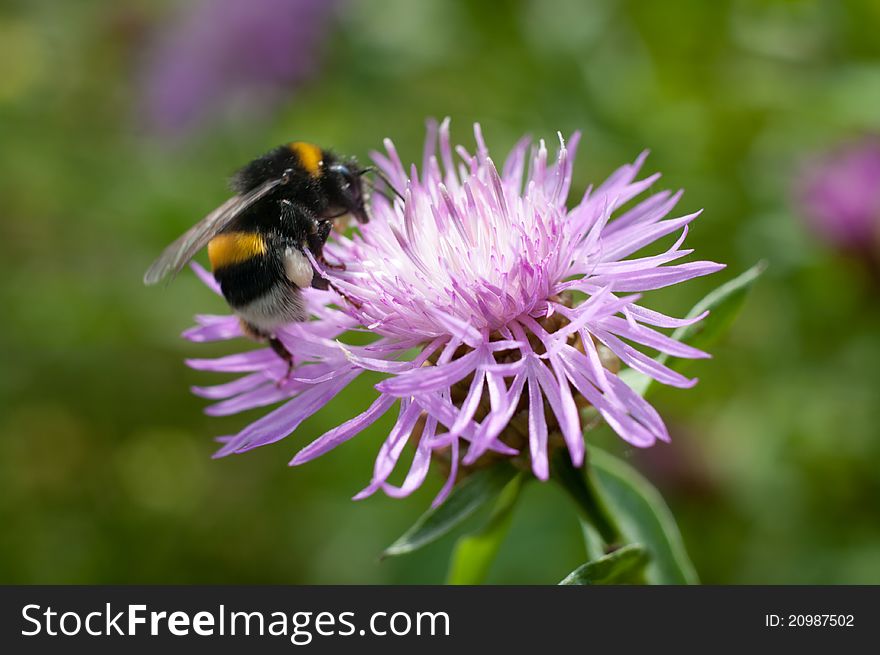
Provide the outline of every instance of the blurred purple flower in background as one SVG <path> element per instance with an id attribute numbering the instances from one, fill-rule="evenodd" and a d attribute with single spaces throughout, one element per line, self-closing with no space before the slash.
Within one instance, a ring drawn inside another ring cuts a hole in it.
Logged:
<path id="1" fill-rule="evenodd" d="M 880 245 L 880 137 L 867 137 L 861 140 L 847 143 L 809 163 L 797 184 L 796 193 L 801 212 L 814 232 L 831 246 L 843 250 L 867 253 L 877 250 Z"/>
<path id="2" fill-rule="evenodd" d="M 180 15 L 172 18 L 156 36 L 154 46 L 148 57 L 143 83 L 143 111 L 148 124 L 157 132 L 175 135 L 194 129 L 207 119 L 214 118 L 233 108 L 268 109 L 289 96 L 294 88 L 315 73 L 326 43 L 328 29 L 337 4 L 336 0 L 203 0 L 193 3 L 183 3 Z"/>
<path id="3" fill-rule="evenodd" d="M 654 329 L 689 325 L 704 318 L 676 319 L 638 305 L 639 292 L 666 287 L 719 270 L 723 265 L 704 261 L 666 265 L 693 252 L 681 247 L 695 214 L 667 219 L 682 194 L 660 191 L 620 211 L 654 184 L 659 175 L 636 180 L 647 153 L 617 171 L 569 210 L 567 204 L 578 134 L 560 147 L 552 164 L 543 141 L 537 148 L 522 139 L 498 172 L 476 125 L 477 154 L 456 147 L 460 160 L 455 162 L 447 123 L 430 125 L 422 170 L 403 166 L 390 140 L 385 142 L 388 155 L 374 154 L 375 163 L 406 198 L 392 202 L 378 195 L 372 201 L 372 220 L 351 237 L 335 235 L 324 250 L 330 259 L 345 263 L 345 271 L 323 271 L 345 298 L 332 291 L 304 290 L 313 320 L 289 325 L 277 334 L 296 359 L 294 376 L 285 382 L 286 365 L 268 348 L 210 360 L 189 360 L 194 369 L 247 374 L 233 382 L 193 390 L 218 402 L 207 410 L 217 416 L 287 401 L 237 434 L 224 439 L 218 456 L 241 452 L 285 438 L 365 370 L 388 375 L 374 387 L 379 393 L 366 410 L 308 444 L 290 462 L 297 466 L 346 442 L 397 405 L 397 420 L 376 458 L 372 481 L 356 498 L 381 490 L 392 496 L 405 496 L 423 483 L 432 459 L 440 459 L 450 474 L 435 503 L 450 491 L 460 468 L 514 455 L 540 479 L 549 477 L 549 450 L 566 447 L 575 466 L 583 464 L 585 449 L 580 409 L 591 406 L 626 441 L 641 448 L 670 437 L 658 412 L 615 374 L 621 362 L 665 384 L 686 388 L 696 383 L 636 349 L 635 344 L 678 357 L 696 358 L 709 356 Z M 237 318 L 204 315 L 185 335 L 195 342 L 239 337 Z M 399 486 L 388 481 L 409 442 L 415 451 L 407 474 Z M 674 232 L 681 235 L 661 254 L 630 258 L 635 252 Z M 367 346 L 346 345 L 337 339 L 348 330 L 366 331 L 378 337 Z M 199 271 L 205 281 L 216 288 L 210 273 Z"/>

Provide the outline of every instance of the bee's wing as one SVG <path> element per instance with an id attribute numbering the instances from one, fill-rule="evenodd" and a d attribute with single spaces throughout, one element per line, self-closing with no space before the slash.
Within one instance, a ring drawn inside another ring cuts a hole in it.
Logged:
<path id="1" fill-rule="evenodd" d="M 283 183 L 283 177 L 268 181 L 245 194 L 233 196 L 209 214 L 166 248 L 160 256 L 150 267 L 144 275 L 144 284 L 153 285 L 170 274 L 175 275 L 219 232 L 225 228 L 246 209 L 269 193 L 278 185 Z"/>

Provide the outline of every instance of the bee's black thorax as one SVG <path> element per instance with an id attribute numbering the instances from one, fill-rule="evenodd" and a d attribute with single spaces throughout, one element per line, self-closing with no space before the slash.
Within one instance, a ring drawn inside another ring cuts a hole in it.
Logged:
<path id="1" fill-rule="evenodd" d="M 318 277 L 305 253 L 322 262 L 322 248 L 330 232 L 332 219 L 349 212 L 362 223 L 366 220 L 360 174 L 355 160 L 340 160 L 330 152 L 305 142 L 293 142 L 274 149 L 246 165 L 233 176 L 230 184 L 238 194 L 243 195 L 272 183 L 271 190 L 249 204 L 209 242 L 208 252 L 214 274 L 228 303 L 254 333 L 270 335 L 280 325 L 307 318 L 299 290 L 309 286 L 326 288 L 327 282 Z"/>
<path id="2" fill-rule="evenodd" d="M 300 290 L 310 287 L 325 289 L 331 284 L 327 277 L 317 273 L 315 262 L 324 263 L 323 248 L 331 232 L 335 218 L 348 214 L 362 224 L 368 220 L 362 176 L 369 169 L 361 169 L 355 159 L 337 157 L 332 153 L 307 142 L 292 142 L 276 148 L 252 161 L 235 173 L 230 182 L 236 194 L 167 248 L 145 274 L 144 283 L 153 284 L 169 273 L 179 272 L 198 250 L 206 245 L 213 272 L 224 296 L 241 320 L 244 333 L 255 338 L 268 339 L 271 346 L 290 365 L 293 359 L 275 334 L 276 329 L 293 322 L 307 320 L 309 316 Z"/>
<path id="3" fill-rule="evenodd" d="M 295 142 L 290 144 L 277 147 L 241 168 L 231 179 L 231 188 L 241 194 L 250 191 L 267 181 L 279 178 L 289 171 L 288 182 L 271 193 L 258 204 L 273 207 L 280 199 L 287 199 L 297 203 L 316 216 L 320 216 L 326 211 L 330 197 L 328 193 L 328 178 L 325 174 L 325 169 L 337 159 L 332 153 L 312 145 L 300 142 Z"/>

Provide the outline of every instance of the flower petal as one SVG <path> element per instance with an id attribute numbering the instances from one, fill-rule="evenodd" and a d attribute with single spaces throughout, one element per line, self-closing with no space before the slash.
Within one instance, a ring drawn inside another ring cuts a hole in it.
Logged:
<path id="1" fill-rule="evenodd" d="M 389 396 L 382 395 L 364 412 L 334 428 L 312 442 L 307 446 L 299 451 L 290 462 L 290 466 L 298 466 L 328 452 L 353 437 L 372 424 L 387 412 L 397 399 Z"/>
<path id="2" fill-rule="evenodd" d="M 360 369 L 351 369 L 347 373 L 334 380 L 310 387 L 280 407 L 254 422 L 218 451 L 217 456 L 222 456 L 237 452 L 242 452 L 277 441 L 289 435 L 305 420 L 321 408 L 340 391 L 359 375 Z"/>

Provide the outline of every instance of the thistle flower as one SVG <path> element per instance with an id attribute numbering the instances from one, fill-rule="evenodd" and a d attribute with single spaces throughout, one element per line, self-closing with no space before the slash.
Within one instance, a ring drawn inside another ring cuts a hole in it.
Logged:
<path id="1" fill-rule="evenodd" d="M 144 83 L 144 109 L 151 126 L 159 132 L 177 134 L 194 128 L 207 117 L 241 105 L 266 109 L 288 95 L 291 88 L 311 77 L 319 64 L 322 44 L 337 5 L 336 0 L 211 0 L 194 3 L 168 28 L 160 32 L 146 67 Z"/>
<path id="2" fill-rule="evenodd" d="M 282 381 L 287 366 L 267 348 L 212 360 L 189 360 L 195 369 L 248 374 L 230 383 L 193 390 L 199 395 L 220 401 L 206 410 L 211 414 L 225 414 L 287 401 L 224 442 L 216 456 L 238 453 L 285 438 L 365 370 L 388 375 L 374 387 L 379 394 L 364 411 L 311 442 L 292 459 L 291 466 L 305 463 L 351 439 L 397 405 L 397 418 L 375 461 L 372 479 L 356 500 L 380 490 L 396 498 L 410 493 L 424 481 L 432 460 L 441 460 L 450 472 L 435 504 L 447 495 L 462 469 L 499 457 L 517 457 L 541 480 L 549 477 L 548 450 L 565 446 L 575 466 L 583 463 L 585 449 L 580 409 L 590 405 L 626 441 L 641 448 L 670 437 L 659 414 L 615 374 L 617 360 L 666 384 L 687 389 L 696 383 L 640 352 L 633 343 L 681 358 L 709 357 L 653 329 L 687 325 L 704 318 L 676 319 L 638 305 L 639 292 L 665 287 L 719 270 L 723 265 L 703 261 L 666 265 L 693 252 L 681 248 L 690 223 L 699 213 L 666 219 L 682 194 L 663 191 L 649 196 L 623 212 L 618 210 L 652 186 L 659 175 L 636 180 L 647 153 L 617 171 L 596 189 L 589 189 L 572 210 L 566 208 L 578 135 L 560 145 L 553 163 L 543 142 L 533 149 L 525 138 L 516 145 L 499 173 L 489 155 L 477 124 L 475 155 L 458 146 L 455 162 L 447 122 L 429 127 L 422 170 L 404 168 L 391 141 L 385 140 L 387 155 L 373 153 L 375 163 L 404 197 L 393 202 L 378 196 L 372 201 L 372 220 L 352 236 L 335 235 L 324 249 L 329 260 L 346 264 L 344 271 L 321 271 L 339 292 L 306 290 L 312 321 L 289 325 L 278 335 L 298 363 L 292 379 Z M 185 336 L 195 341 L 235 338 L 240 334 L 234 317 L 203 316 Z M 660 255 L 628 258 L 645 246 L 676 231 L 682 234 Z M 409 443 L 415 452 L 402 485 L 388 481 Z M 376 338 L 367 346 L 346 345 L 339 337 L 348 330 L 366 330 Z M 199 268 L 207 284 L 214 286 L 211 276 Z"/>
<path id="3" fill-rule="evenodd" d="M 797 194 L 801 212 L 807 220 L 809 226 L 819 237 L 832 246 L 844 250 L 867 252 L 878 249 L 880 245 L 880 138 L 868 138 L 843 145 L 834 151 L 818 158 L 807 166 L 798 183 Z"/>

